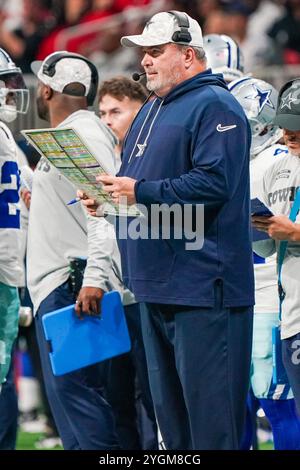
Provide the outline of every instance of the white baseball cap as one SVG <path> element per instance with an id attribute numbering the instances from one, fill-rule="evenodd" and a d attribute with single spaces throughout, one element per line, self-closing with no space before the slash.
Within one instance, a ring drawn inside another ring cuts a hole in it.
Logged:
<path id="1" fill-rule="evenodd" d="M 66 86 L 72 83 L 81 83 L 85 88 L 83 96 L 87 96 L 91 87 L 92 77 L 92 73 L 88 63 L 75 54 L 64 51 L 58 51 L 49 55 L 42 61 L 35 61 L 31 63 L 31 68 L 33 72 L 43 84 L 50 86 L 54 90 L 63 94 Z"/>
<path id="2" fill-rule="evenodd" d="M 137 35 L 125 36 L 121 38 L 121 44 L 125 47 L 148 47 L 170 43 L 180 44 L 195 47 L 203 47 L 203 40 L 201 28 L 198 22 L 185 13 L 175 11 L 174 13 L 170 12 L 163 12 L 155 14 L 147 23 L 141 35 Z M 183 29 L 192 36 L 190 41 L 174 40 L 174 32 L 182 32 L 182 27 L 179 26 L 178 18 L 183 17 L 188 21 L 188 27 Z"/>

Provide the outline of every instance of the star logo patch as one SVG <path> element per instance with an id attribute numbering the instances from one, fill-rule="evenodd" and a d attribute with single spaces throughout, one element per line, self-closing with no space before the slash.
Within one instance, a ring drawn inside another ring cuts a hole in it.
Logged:
<path id="1" fill-rule="evenodd" d="M 291 110 L 291 104 L 298 101 L 298 98 L 293 98 L 292 95 L 291 91 L 288 95 L 283 98 L 282 99 L 280 107 L 280 109 L 284 109 L 282 108 L 286 107 Z"/>

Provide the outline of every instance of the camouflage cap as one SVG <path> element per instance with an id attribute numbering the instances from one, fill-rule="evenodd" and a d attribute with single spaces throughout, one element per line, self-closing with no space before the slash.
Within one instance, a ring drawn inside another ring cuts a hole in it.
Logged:
<path id="1" fill-rule="evenodd" d="M 300 78 L 297 78 L 286 83 L 281 89 L 279 93 L 278 103 L 277 104 L 276 115 L 273 122 L 277 125 L 283 128 L 293 131 L 300 131 Z"/>

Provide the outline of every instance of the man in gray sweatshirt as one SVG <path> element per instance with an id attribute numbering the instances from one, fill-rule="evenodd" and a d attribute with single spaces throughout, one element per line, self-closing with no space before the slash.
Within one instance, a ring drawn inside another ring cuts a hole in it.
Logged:
<path id="1" fill-rule="evenodd" d="M 74 258 L 87 258 L 82 287 L 77 298 L 77 313 L 97 314 L 101 300 L 105 291 L 118 290 L 122 293 L 124 306 L 135 302 L 131 293 L 123 287 L 117 246 L 115 239 L 99 236 L 109 225 L 103 217 L 95 220 L 87 217 L 80 204 L 67 205 L 76 195 L 76 188 L 46 160 L 42 158 L 34 174 L 28 232 L 27 267 L 28 285 L 36 316 L 36 328 L 46 389 L 50 405 L 65 449 L 117 449 L 118 445 L 111 408 L 100 393 L 101 383 L 101 371 L 98 364 L 58 377 L 53 376 L 50 364 L 47 345 L 42 328 L 42 316 L 46 313 L 74 303 L 75 299 L 69 280 L 70 270 L 70 261 Z M 93 103 L 97 90 L 98 75 L 94 65 L 82 56 L 65 52 L 57 52 L 47 57 L 42 63 L 33 63 L 32 67 L 37 74 L 39 81 L 37 92 L 37 106 L 40 117 L 49 121 L 51 127 L 72 127 L 80 134 L 100 163 L 111 173 L 115 174 L 114 157 L 114 148 L 116 140 L 113 134 L 94 113 L 87 110 L 87 106 Z"/>

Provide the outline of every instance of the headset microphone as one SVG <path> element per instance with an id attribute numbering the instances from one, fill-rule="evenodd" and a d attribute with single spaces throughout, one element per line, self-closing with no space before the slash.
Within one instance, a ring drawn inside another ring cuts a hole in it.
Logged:
<path id="1" fill-rule="evenodd" d="M 135 81 L 139 81 L 142 76 L 146 74 L 146 72 L 141 73 L 135 72 L 132 75 L 132 79 Z"/>

